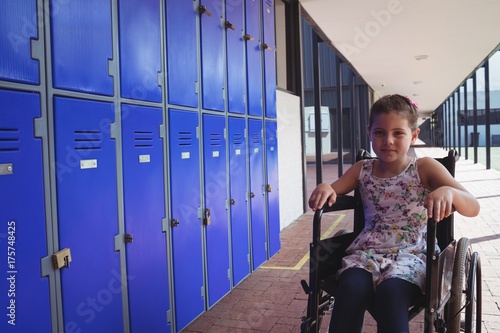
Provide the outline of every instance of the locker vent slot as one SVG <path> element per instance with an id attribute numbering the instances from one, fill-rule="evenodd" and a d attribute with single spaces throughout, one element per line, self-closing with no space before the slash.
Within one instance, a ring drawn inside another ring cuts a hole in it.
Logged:
<path id="1" fill-rule="evenodd" d="M 102 149 L 103 137 L 102 132 L 98 130 L 74 130 L 75 138 L 75 150 L 98 150 Z"/>
<path id="2" fill-rule="evenodd" d="M 134 146 L 136 148 L 148 148 L 153 147 L 153 132 L 147 131 L 135 131 Z"/>
<path id="3" fill-rule="evenodd" d="M 211 134 L 210 135 L 210 145 L 213 147 L 220 147 L 222 142 L 222 138 L 221 134 L 213 133 Z"/>
<path id="4" fill-rule="evenodd" d="M 234 133 L 233 140 L 233 141 L 235 145 L 239 145 L 243 144 L 244 141 L 242 140 L 244 139 L 243 134 L 239 133 L 235 134 Z"/>
<path id="5" fill-rule="evenodd" d="M 258 144 L 261 142 L 260 134 L 256 133 L 255 132 L 252 136 L 252 142 Z"/>
<path id="6" fill-rule="evenodd" d="M 20 149 L 20 130 L 17 128 L 0 128 L 0 151 L 4 152 L 9 151 L 19 151 Z"/>
<path id="7" fill-rule="evenodd" d="M 179 131 L 178 134 L 179 142 L 179 146 L 185 146 L 189 147 L 192 146 L 193 142 L 193 132 L 185 131 Z"/>

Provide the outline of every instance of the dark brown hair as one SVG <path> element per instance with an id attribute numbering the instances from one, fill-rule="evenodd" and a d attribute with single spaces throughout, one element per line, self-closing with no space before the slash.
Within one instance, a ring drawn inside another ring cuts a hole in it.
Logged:
<path id="1" fill-rule="evenodd" d="M 416 103 L 409 98 L 398 94 L 394 94 L 392 95 L 387 95 L 382 97 L 373 104 L 370 111 L 369 127 L 370 129 L 374 121 L 375 116 L 380 114 L 384 114 L 395 113 L 407 119 L 410 127 L 413 130 L 417 129 L 418 117 L 418 107 Z"/>

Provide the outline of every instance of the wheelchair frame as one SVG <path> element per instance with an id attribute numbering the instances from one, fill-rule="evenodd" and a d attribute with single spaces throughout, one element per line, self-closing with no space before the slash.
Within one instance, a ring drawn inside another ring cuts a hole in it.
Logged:
<path id="1" fill-rule="evenodd" d="M 469 240 L 464 237 L 457 242 L 454 238 L 454 220 L 453 214 L 438 223 L 429 218 L 427 224 L 427 239 L 426 292 L 409 311 L 409 321 L 417 316 L 421 311 L 425 311 L 424 320 L 424 332 L 455 333 L 462 332 L 481 332 L 481 312 L 482 300 L 480 259 L 477 252 L 472 252 Z M 302 288 L 308 296 L 307 315 L 302 318 L 301 333 L 319 332 L 324 314 L 329 310 L 334 301 L 335 289 L 334 275 L 341 266 L 341 260 L 347 247 L 361 231 L 364 226 L 364 214 L 359 191 L 355 190 L 353 195 L 338 196 L 336 203 L 329 207 L 326 205 L 315 213 L 313 221 L 313 239 L 310 245 L 310 257 L 309 284 L 305 280 L 301 281 Z M 354 231 L 341 230 L 333 237 L 321 240 L 321 219 L 324 212 L 354 210 Z M 455 163 L 458 158 L 457 152 L 451 149 L 446 157 L 436 159 L 444 165 L 454 177 L 455 171 Z M 372 158 L 366 150 L 359 150 L 356 160 Z M 436 238 L 442 251 L 435 254 Z"/>

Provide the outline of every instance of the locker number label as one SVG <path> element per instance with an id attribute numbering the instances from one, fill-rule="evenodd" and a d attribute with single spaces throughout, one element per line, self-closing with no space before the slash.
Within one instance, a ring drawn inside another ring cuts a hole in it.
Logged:
<path id="1" fill-rule="evenodd" d="M 182 152 L 181 154 L 181 158 L 184 159 L 189 159 L 190 157 L 190 152 Z"/>
<path id="2" fill-rule="evenodd" d="M 143 155 L 139 155 L 139 163 L 149 163 L 151 161 L 150 156 L 149 154 L 145 154 Z"/>
<path id="3" fill-rule="evenodd" d="M 97 168 L 97 159 L 91 159 L 87 160 L 81 160 L 80 163 L 80 168 L 83 169 L 90 169 Z"/>

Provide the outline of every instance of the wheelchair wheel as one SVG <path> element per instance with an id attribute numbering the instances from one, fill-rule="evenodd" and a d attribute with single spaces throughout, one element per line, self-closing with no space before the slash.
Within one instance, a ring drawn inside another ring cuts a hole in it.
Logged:
<path id="1" fill-rule="evenodd" d="M 448 329 L 447 332 L 454 333 L 460 332 L 461 328 L 462 311 L 465 305 L 466 299 L 464 296 L 464 290 L 466 290 L 466 283 L 467 265 L 470 243 L 470 241 L 466 238 L 461 238 L 458 242 L 455 253 L 451 289 L 451 296 L 448 305 L 448 317 L 446 321 Z"/>
<path id="2" fill-rule="evenodd" d="M 479 256 L 477 252 L 472 253 L 470 245 L 470 241 L 466 238 L 461 238 L 458 243 L 455 254 L 451 291 L 451 295 L 448 307 L 448 319 L 447 321 L 448 331 L 453 333 L 462 332 L 471 333 L 475 332 L 480 333 L 481 329 L 482 297 L 481 274 Z"/>
<path id="3" fill-rule="evenodd" d="M 478 253 L 474 252 L 472 255 L 468 264 L 468 272 L 466 296 L 465 321 L 465 332 L 470 333 L 474 332 L 479 333 L 481 332 L 482 293 L 481 286 L 481 273 Z"/>

